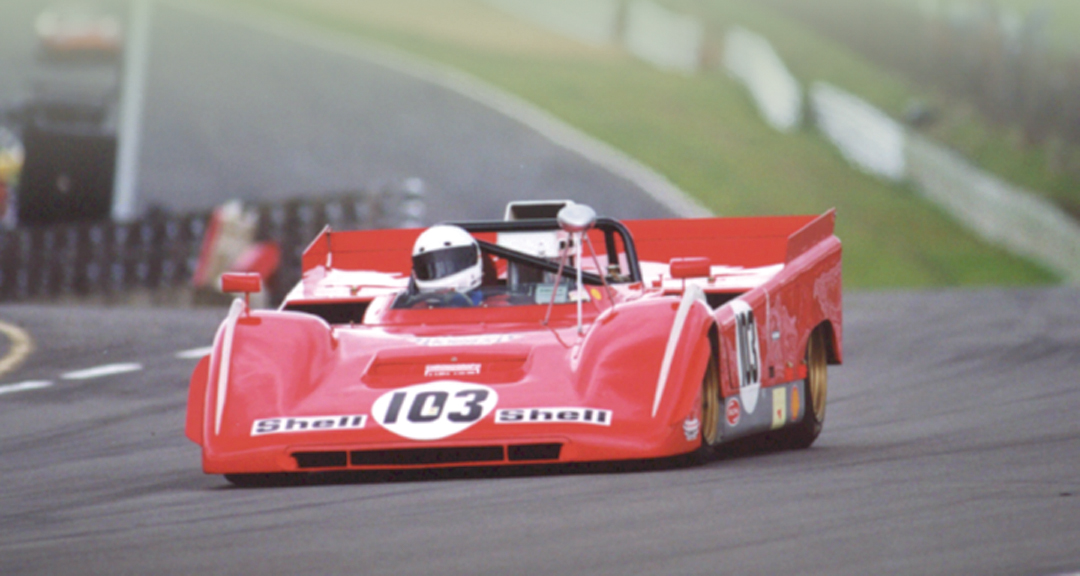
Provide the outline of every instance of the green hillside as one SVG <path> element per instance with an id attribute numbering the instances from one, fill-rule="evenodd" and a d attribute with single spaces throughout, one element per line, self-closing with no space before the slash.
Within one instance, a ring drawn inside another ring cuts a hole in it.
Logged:
<path id="1" fill-rule="evenodd" d="M 899 36 L 897 19 L 907 24 L 923 22 L 927 10 L 944 22 L 952 10 L 980 10 L 992 5 L 1012 10 L 1012 26 L 1021 26 L 1033 9 L 1048 8 L 1047 32 L 1054 47 L 1050 52 L 1052 58 L 1065 58 L 1069 50 L 1080 50 L 1080 3 L 1073 0 L 995 0 L 991 2 L 965 0 L 815 0 L 811 5 L 802 0 L 761 0 L 757 3 L 723 0 L 660 0 L 682 11 L 699 14 L 710 21 L 713 33 L 719 34 L 731 22 L 747 22 L 769 38 L 800 80 L 825 79 L 855 93 L 900 119 L 910 104 L 920 102 L 932 109 L 934 121 L 920 128 L 926 134 L 949 145 L 983 168 L 1049 199 L 1080 218 L 1080 147 L 1054 135 L 1029 142 L 1019 121 L 994 122 L 979 111 L 975 103 L 938 85 L 913 83 L 901 71 L 857 55 L 843 42 L 871 42 L 892 55 L 906 52 L 917 53 L 918 43 L 928 41 L 916 33 Z M 1080 71 L 1077 67 L 1070 79 L 1040 71 L 1045 83 L 1079 86 Z M 1070 101 L 1041 103 L 1037 108 L 1044 111 L 1050 106 L 1067 106 L 1078 97 L 1074 95 Z M 1027 70 L 1018 76 L 1017 81 L 1032 81 L 1026 76 Z M 994 21 L 1009 20 L 999 14 Z"/>
<path id="2" fill-rule="evenodd" d="M 457 68 L 522 97 L 655 168 L 720 215 L 819 213 L 836 206 L 839 217 L 838 232 L 845 244 L 845 281 L 849 287 L 894 287 L 1048 283 L 1056 278 L 1040 267 L 982 243 L 904 187 L 885 184 L 851 169 L 831 146 L 810 129 L 790 136 L 772 132 L 760 119 L 743 89 L 719 71 L 690 77 L 658 71 L 613 47 L 594 47 L 564 39 L 499 12 L 476 0 L 399 0 L 395 2 L 355 2 L 344 0 L 275 0 L 268 2 L 236 0 L 272 8 L 330 29 L 360 35 Z M 731 0 L 712 17 L 736 18 L 767 33 L 773 28 L 808 57 L 791 65 L 801 71 L 833 61 L 855 62 L 858 67 L 836 66 L 833 75 L 868 75 L 862 82 L 881 84 L 876 99 L 902 102 L 906 95 L 904 86 L 882 75 L 841 48 L 746 1 Z"/>
<path id="3" fill-rule="evenodd" d="M 1074 51 L 1080 49 L 1080 3 L 1075 0 L 994 0 L 994 5 L 1012 11 L 1014 15 L 1023 18 L 1037 10 L 1049 10 L 1048 30 L 1051 41 L 1056 49 Z M 955 0 L 887 0 L 875 0 L 889 2 L 915 10 L 938 9 L 948 9 L 950 5 L 978 6 L 981 2 L 974 0 L 959 1 Z"/>

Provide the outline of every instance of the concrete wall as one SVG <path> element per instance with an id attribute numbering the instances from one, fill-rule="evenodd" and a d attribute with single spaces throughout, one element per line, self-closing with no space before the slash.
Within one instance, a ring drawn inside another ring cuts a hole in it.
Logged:
<path id="1" fill-rule="evenodd" d="M 1070 284 L 1080 284 L 1080 225 L 1055 205 L 1032 193 L 1007 183 L 972 165 L 954 151 L 922 137 L 913 135 L 907 139 L 907 151 L 910 176 L 920 193 L 949 212 L 958 220 L 984 237 L 1018 254 L 1031 258 L 1062 274 Z"/>
<path id="2" fill-rule="evenodd" d="M 735 27 L 725 36 L 723 64 L 729 74 L 746 86 L 765 121 L 776 130 L 788 132 L 798 128 L 802 119 L 803 96 L 801 87 L 768 42 L 760 36 L 742 28 Z"/>
<path id="3" fill-rule="evenodd" d="M 1070 283 L 1080 284 L 1080 224 L 1052 203 L 1031 192 L 1010 184 L 970 163 L 955 151 L 909 131 L 884 113 L 856 97 L 828 84 L 818 83 L 811 88 L 811 104 L 818 126 L 848 160 L 864 171 L 893 181 L 910 180 L 920 194 L 943 209 L 958 221 L 985 239 L 1014 253 L 1036 261 L 1060 274 Z"/>
<path id="4" fill-rule="evenodd" d="M 857 97 L 829 84 L 820 82 L 812 86 L 810 92 L 811 107 L 817 125 L 826 137 L 836 145 L 846 159 L 861 170 L 894 181 L 902 180 L 906 175 L 905 144 L 905 128 L 885 114 Z"/>
<path id="5" fill-rule="evenodd" d="M 618 41 L 621 0 L 487 0 L 488 3 L 502 10 L 555 32 L 591 44 L 610 44 Z"/>
<path id="6" fill-rule="evenodd" d="M 699 71 L 705 32 L 703 24 L 694 18 L 673 12 L 649 0 L 486 0 L 492 6 L 556 33 L 588 43 L 597 45 L 621 43 L 632 54 L 662 69 L 691 74 Z"/>
<path id="7" fill-rule="evenodd" d="M 638 57 L 663 69 L 692 74 L 698 71 L 701 65 L 705 32 L 703 24 L 694 18 L 675 13 L 649 0 L 634 0 L 627 5 L 626 19 L 623 42 L 627 50 Z"/>

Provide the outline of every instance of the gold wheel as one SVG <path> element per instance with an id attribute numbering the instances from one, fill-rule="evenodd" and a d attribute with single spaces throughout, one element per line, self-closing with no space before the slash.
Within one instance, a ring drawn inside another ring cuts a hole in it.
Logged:
<path id="1" fill-rule="evenodd" d="M 801 421 L 785 430 L 782 437 L 788 446 L 797 449 L 804 449 L 810 447 L 821 432 L 825 416 L 827 391 L 827 366 L 828 362 L 825 329 L 820 327 L 812 332 L 808 340 L 805 359 L 807 367 L 807 374 L 805 380 L 805 388 L 808 401 Z"/>
<path id="2" fill-rule="evenodd" d="M 827 386 L 827 356 L 823 330 L 817 329 L 811 336 L 808 343 L 807 356 L 807 377 L 806 381 L 811 401 L 810 405 L 813 415 L 819 426 L 824 422 L 826 406 Z"/>
<path id="3" fill-rule="evenodd" d="M 710 356 L 709 363 L 703 379 L 702 400 L 702 446 L 709 447 L 716 445 L 720 439 L 720 417 L 721 413 L 720 388 L 718 365 L 715 358 Z"/>

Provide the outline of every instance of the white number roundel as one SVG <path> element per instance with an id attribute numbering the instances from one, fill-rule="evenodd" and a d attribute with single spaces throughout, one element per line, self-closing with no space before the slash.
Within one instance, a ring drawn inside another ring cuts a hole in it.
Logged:
<path id="1" fill-rule="evenodd" d="M 414 440 L 438 440 L 464 431 L 491 413 L 497 404 L 498 396 L 494 389 L 482 385 L 444 380 L 394 390 L 381 395 L 372 405 L 372 417 L 381 425 L 395 434 Z"/>
<path id="2" fill-rule="evenodd" d="M 731 302 L 736 321 L 736 352 L 740 391 L 740 396 L 743 406 L 748 414 L 753 413 L 756 406 L 761 385 L 761 359 L 757 323 L 752 308 L 744 301 L 736 299 Z"/>

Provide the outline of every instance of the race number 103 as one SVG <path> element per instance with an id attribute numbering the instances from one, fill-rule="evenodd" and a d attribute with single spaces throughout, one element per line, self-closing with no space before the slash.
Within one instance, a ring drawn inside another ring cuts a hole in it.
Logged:
<path id="1" fill-rule="evenodd" d="M 384 419 L 383 424 L 396 424 L 402 413 L 402 409 L 408 401 L 405 417 L 412 423 L 425 423 L 437 421 L 445 414 L 447 419 L 452 422 L 463 423 L 475 422 L 480 419 L 483 412 L 483 403 L 490 395 L 487 390 L 479 389 L 457 391 L 451 399 L 450 393 L 445 391 L 427 391 L 416 393 L 401 391 L 393 393 Z"/>
<path id="2" fill-rule="evenodd" d="M 483 419 L 494 410 L 498 400 L 497 392 L 491 388 L 478 384 L 444 380 L 389 391 L 378 398 L 372 406 L 372 418 L 385 428 L 402 437 L 418 440 L 431 440 L 445 438 L 462 432 Z"/>

